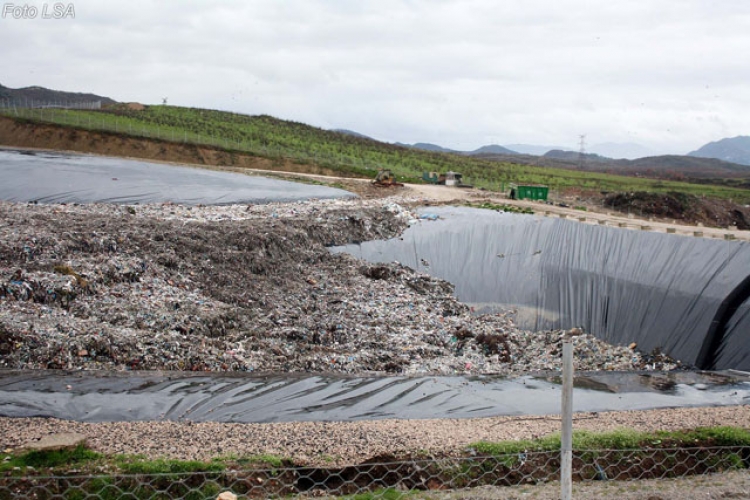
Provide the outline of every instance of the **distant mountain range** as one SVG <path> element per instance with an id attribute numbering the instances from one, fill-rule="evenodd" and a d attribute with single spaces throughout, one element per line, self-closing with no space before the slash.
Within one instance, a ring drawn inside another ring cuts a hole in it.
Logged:
<path id="1" fill-rule="evenodd" d="M 509 144 L 504 147 L 510 150 L 514 151 L 520 154 L 524 154 L 538 156 L 542 156 L 549 151 L 554 150 L 564 150 L 569 149 L 562 146 L 548 146 L 540 145 L 518 144 Z"/>
<path id="2" fill-rule="evenodd" d="M 688 156 L 672 155 L 655 155 L 654 151 L 634 143 L 602 143 L 591 146 L 584 155 L 582 166 L 580 152 L 561 147 L 523 144 L 495 145 L 487 145 L 472 151 L 458 151 L 435 144 L 425 143 L 406 144 L 397 142 L 397 146 L 424 150 L 433 152 L 468 155 L 488 160 L 560 168 L 570 168 L 604 172 L 664 178 L 690 178 L 697 179 L 720 178 L 750 178 L 750 137 L 737 137 L 708 144 Z M 362 137 L 368 137 L 351 131 L 337 130 L 341 132 Z"/>
<path id="3" fill-rule="evenodd" d="M 604 157 L 616 159 L 628 159 L 632 160 L 640 158 L 648 157 L 657 155 L 657 152 L 644 146 L 634 143 L 619 143 L 607 142 L 595 144 L 587 148 L 587 152 L 595 154 Z"/>
<path id="4" fill-rule="evenodd" d="M 449 149 L 435 144 L 427 143 L 423 143 L 407 144 L 398 142 L 394 145 L 410 148 L 436 152 L 450 153 L 467 155 L 486 154 L 517 154 L 519 153 L 499 145 L 486 145 L 472 151 L 461 151 Z"/>
<path id="5" fill-rule="evenodd" d="M 551 146 L 524 144 L 492 145 L 483 146 L 475 150 L 469 151 L 460 151 L 429 143 L 422 143 L 408 144 L 397 142 L 396 145 L 436 152 L 451 153 L 471 155 L 494 154 L 505 154 L 509 155 L 518 154 L 525 155 L 544 156 L 553 151 L 571 153 L 577 156 L 580 152 L 561 146 Z M 634 159 L 656 155 L 653 150 L 634 143 L 600 143 L 587 148 L 587 154 L 592 154 L 596 156 L 611 159 Z"/>
<path id="6" fill-rule="evenodd" d="M 499 145 L 487 145 L 479 148 L 473 151 L 466 153 L 471 155 L 484 154 L 520 154 L 516 151 Z"/>
<path id="7" fill-rule="evenodd" d="M 8 88 L 0 84 L 0 100 L 7 100 L 19 102 L 23 102 L 25 107 L 31 101 L 43 103 L 84 102 L 101 101 L 101 105 L 110 105 L 118 102 L 110 98 L 90 93 L 80 93 L 60 91 L 53 90 L 37 86 L 26 87 L 17 89 Z"/>
<path id="8" fill-rule="evenodd" d="M 695 151 L 688 153 L 688 156 L 696 157 L 720 159 L 729 162 L 745 165 L 750 165 L 750 136 L 739 136 L 732 138 L 727 138 L 707 144 Z"/>
<path id="9" fill-rule="evenodd" d="M 346 129 L 332 129 L 333 132 L 342 133 L 340 134 L 348 135 L 364 139 L 375 140 L 373 138 L 363 134 L 359 133 L 358 132 Z"/>
<path id="10" fill-rule="evenodd" d="M 581 153 L 567 150 L 552 150 L 547 152 L 543 156 L 546 158 L 551 158 L 564 160 L 577 161 L 581 160 Z M 584 161 L 603 161 L 612 160 L 611 158 L 607 158 L 593 153 L 584 153 L 583 158 Z"/>
<path id="11" fill-rule="evenodd" d="M 393 145 L 404 147 L 423 150 L 428 151 L 446 153 L 453 153 L 460 154 L 461 152 L 454 150 L 442 147 L 438 145 L 429 143 L 422 143 L 408 144 L 397 142 Z"/>

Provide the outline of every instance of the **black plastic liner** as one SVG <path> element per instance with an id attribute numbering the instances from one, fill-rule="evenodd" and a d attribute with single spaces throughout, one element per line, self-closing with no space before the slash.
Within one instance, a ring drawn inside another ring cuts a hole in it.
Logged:
<path id="1" fill-rule="evenodd" d="M 440 220 L 426 220 L 408 229 L 401 238 L 335 248 L 334 252 L 344 251 L 373 262 L 395 261 L 447 280 L 456 285 L 457 297 L 468 303 L 517 307 L 520 326 L 534 330 L 579 327 L 613 344 L 626 345 L 635 342 L 642 351 L 660 350 L 686 363 L 708 369 L 750 369 L 750 321 L 747 304 L 727 304 L 728 297 L 735 291 L 735 300 L 744 297 L 741 285 L 750 274 L 750 244 L 620 229 L 557 219 L 462 208 L 423 209 L 423 215 L 438 215 Z M 720 324 L 720 330 L 710 337 L 711 326 Z"/>
<path id="2" fill-rule="evenodd" d="M 260 376 L 241 374 L 197 374 L 173 372 L 96 372 L 19 371 L 0 373 L 0 417 L 49 417 L 90 422 L 163 420 L 167 421 L 266 422 L 299 421 L 343 421 L 393 418 L 406 419 L 484 417 L 506 415 L 538 415 L 559 414 L 561 394 L 558 375 L 509 379 L 486 377 L 342 377 L 278 375 Z M 600 411 L 747 404 L 750 400 L 750 383 L 727 375 L 689 372 L 655 373 L 608 373 L 576 374 L 574 396 L 577 411 Z"/>
<path id="3" fill-rule="evenodd" d="M 750 335 L 750 297 L 737 310 L 728 321 L 726 327 L 723 337 L 723 341 L 719 345 L 715 354 L 714 363 L 717 366 L 734 366 L 739 367 L 736 369 L 748 370 L 747 352 Z"/>
<path id="4" fill-rule="evenodd" d="M 343 190 L 316 185 L 304 184 L 256 176 L 106 157 L 32 151 L 0 150 L 0 200 L 20 202 L 63 203 L 89 203 L 96 202 L 125 204 L 170 202 L 191 205 L 218 205 L 240 203 L 286 202 L 314 198 L 341 198 L 355 195 Z"/>

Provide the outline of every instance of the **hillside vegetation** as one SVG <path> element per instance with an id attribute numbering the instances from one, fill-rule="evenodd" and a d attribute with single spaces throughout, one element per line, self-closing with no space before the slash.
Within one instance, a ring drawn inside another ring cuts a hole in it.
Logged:
<path id="1" fill-rule="evenodd" d="M 492 161 L 460 155 L 411 149 L 266 116 L 251 116 L 221 111 L 167 106 L 148 106 L 143 109 L 133 109 L 127 105 L 117 105 L 98 111 L 51 109 L 3 109 L 1 113 L 19 120 L 46 122 L 77 128 L 176 142 L 209 145 L 235 153 L 244 153 L 271 158 L 287 158 L 299 163 L 316 164 L 338 172 L 373 178 L 378 168 L 390 168 L 401 180 L 419 182 L 423 171 L 457 171 L 462 173 L 466 182 L 491 190 L 501 190 L 511 182 L 548 185 L 553 189 L 562 191 L 617 192 L 643 191 L 652 192 L 679 192 L 733 200 L 742 203 L 750 203 L 750 190 L 727 186 L 699 184 L 614 175 L 596 172 L 524 165 L 507 161 Z"/>

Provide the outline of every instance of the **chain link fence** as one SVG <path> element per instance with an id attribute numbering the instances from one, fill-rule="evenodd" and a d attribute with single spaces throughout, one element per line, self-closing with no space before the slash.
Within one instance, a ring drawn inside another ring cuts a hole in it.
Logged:
<path id="1" fill-rule="evenodd" d="M 101 100 L 87 101 L 78 101 L 58 100 L 54 101 L 30 99 L 26 98 L 22 99 L 0 98 L 0 109 L 12 110 L 23 109 L 68 109 L 91 110 L 99 110 L 102 106 Z"/>
<path id="2" fill-rule="evenodd" d="M 532 488 L 537 485 L 560 481 L 560 451 L 545 452 L 526 452 L 495 456 L 476 456 L 465 458 L 430 458 L 395 461 L 374 461 L 347 467 L 294 467 L 230 468 L 217 472 L 195 472 L 172 474 L 116 474 L 53 476 L 36 475 L 37 471 L 14 471 L 0 479 L 0 499 L 22 498 L 35 499 L 159 499 L 214 499 L 223 492 L 230 492 L 240 498 L 308 498 L 313 497 L 394 498 L 409 497 L 442 498 L 438 495 L 460 493 L 476 487 L 493 487 L 491 497 L 502 498 L 508 486 L 523 485 Z M 627 450 L 577 450 L 573 452 L 572 475 L 574 483 L 601 481 L 617 485 L 624 481 L 676 478 L 732 471 L 747 471 L 750 466 L 750 447 L 697 447 L 693 448 L 666 448 Z"/>

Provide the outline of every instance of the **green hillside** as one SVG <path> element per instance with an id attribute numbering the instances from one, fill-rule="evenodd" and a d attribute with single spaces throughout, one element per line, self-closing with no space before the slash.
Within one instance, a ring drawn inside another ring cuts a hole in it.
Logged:
<path id="1" fill-rule="evenodd" d="M 578 189 L 596 191 L 645 191 L 662 192 L 673 191 L 729 199 L 743 203 L 750 203 L 750 190 L 718 185 L 697 184 L 650 179 L 484 160 L 460 155 L 411 149 L 266 116 L 252 116 L 220 111 L 169 106 L 149 106 L 142 110 L 131 109 L 125 105 L 117 105 L 96 111 L 50 109 L 1 109 L 3 114 L 21 119 L 53 123 L 92 130 L 109 131 L 121 134 L 154 138 L 169 141 L 209 145 L 233 151 L 273 158 L 285 157 L 301 163 L 313 163 L 338 171 L 370 178 L 380 168 L 389 168 L 402 180 L 419 182 L 423 171 L 457 171 L 462 173 L 466 182 L 492 190 L 499 190 L 510 182 L 548 185 L 555 190 Z"/>

